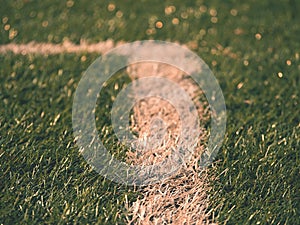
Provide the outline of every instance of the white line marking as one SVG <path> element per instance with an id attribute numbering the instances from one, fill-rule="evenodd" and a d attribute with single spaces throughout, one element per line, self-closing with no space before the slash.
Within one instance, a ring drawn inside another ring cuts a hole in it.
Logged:
<path id="1" fill-rule="evenodd" d="M 74 44 L 69 41 L 65 41 L 60 44 L 46 43 L 42 43 L 32 42 L 25 44 L 21 44 L 11 43 L 4 45 L 0 45 L 0 54 L 5 54 L 9 52 L 13 52 L 15 54 L 20 54 L 24 55 L 29 54 L 39 54 L 46 55 L 66 53 L 99 53 L 103 54 L 118 45 L 122 44 L 124 42 L 119 42 L 115 43 L 112 39 L 96 43 L 90 44 L 85 41 L 81 41 L 79 45 Z"/>

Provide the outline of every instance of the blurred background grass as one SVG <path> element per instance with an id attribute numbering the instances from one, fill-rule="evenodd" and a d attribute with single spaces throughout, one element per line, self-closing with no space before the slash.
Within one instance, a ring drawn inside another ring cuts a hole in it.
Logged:
<path id="1" fill-rule="evenodd" d="M 226 101 L 228 117 L 227 134 L 217 159 L 211 170 L 212 176 L 217 176 L 217 180 L 212 183 L 211 208 L 220 224 L 300 224 L 300 170 L 299 147 L 300 123 L 299 119 L 300 25 L 300 2 L 294 0 L 264 1 L 252 0 L 245 2 L 235 0 L 223 1 L 140 1 L 65 1 L 51 0 L 41 1 L 19 0 L 15 1 L 1 0 L 0 13 L 1 17 L 0 44 L 15 43 L 27 43 L 31 41 L 59 43 L 68 40 L 78 44 L 82 39 L 92 43 L 109 39 L 131 41 L 146 39 L 155 39 L 187 43 L 211 68 L 221 85 Z M 126 215 L 124 208 L 128 201 L 133 201 L 138 193 L 127 187 L 121 187 L 104 179 L 93 171 L 78 154 L 78 150 L 73 142 L 71 120 L 72 97 L 82 74 L 98 55 L 81 53 L 49 56 L 8 54 L 0 56 L 0 75 L 1 79 L 0 106 L 1 117 L 0 124 L 0 172 L 0 223 L 77 223 L 122 224 Z M 125 78 L 112 80 L 106 91 L 107 96 L 116 93 L 113 87 L 114 82 L 120 82 L 120 86 L 129 81 Z M 106 108 L 100 109 L 98 114 L 104 123 L 99 122 L 99 127 L 109 126 L 109 117 L 105 116 Z M 121 151 L 115 142 L 111 140 L 112 149 Z M 111 105 L 111 99 L 107 97 L 107 104 Z"/>

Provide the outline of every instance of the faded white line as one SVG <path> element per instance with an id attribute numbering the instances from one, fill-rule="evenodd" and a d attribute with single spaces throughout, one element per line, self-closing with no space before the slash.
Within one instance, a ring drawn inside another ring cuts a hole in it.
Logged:
<path id="1" fill-rule="evenodd" d="M 62 44 L 44 43 L 30 42 L 25 44 L 21 44 L 11 43 L 4 45 L 0 45 L 0 54 L 5 54 L 9 52 L 13 52 L 15 54 L 20 54 L 24 55 L 29 54 L 40 54 L 44 55 L 49 54 L 74 53 L 98 53 L 103 54 L 115 47 L 125 42 L 119 42 L 115 43 L 113 40 L 109 39 L 109 40 L 91 44 L 85 41 L 81 41 L 80 45 L 77 45 L 69 41 L 64 41 Z"/>
<path id="2" fill-rule="evenodd" d="M 95 43 L 89 43 L 85 40 L 81 40 L 80 44 L 75 44 L 67 40 L 62 43 L 57 44 L 42 42 L 39 43 L 34 41 L 24 44 L 11 43 L 2 45 L 0 45 L 0 54 L 6 54 L 10 52 L 16 54 L 20 54 L 24 55 L 28 54 L 32 54 L 49 55 L 67 53 L 98 53 L 103 54 L 115 47 L 121 45 L 127 42 L 122 41 L 115 42 L 111 39 Z M 230 47 L 224 47 L 217 43 L 216 46 L 211 49 L 215 54 L 220 54 L 233 59 L 237 59 L 238 55 L 231 51 Z M 192 50 L 196 50 L 200 48 L 195 41 L 192 41 L 182 45 Z"/>

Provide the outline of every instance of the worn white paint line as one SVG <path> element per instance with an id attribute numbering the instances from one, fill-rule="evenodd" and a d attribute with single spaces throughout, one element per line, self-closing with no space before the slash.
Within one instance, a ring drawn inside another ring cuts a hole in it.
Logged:
<path id="1" fill-rule="evenodd" d="M 48 55 L 52 54 L 73 53 L 98 53 L 103 54 L 115 47 L 121 45 L 125 43 L 124 41 L 115 42 L 111 39 L 94 43 L 89 43 L 85 40 L 81 40 L 80 44 L 75 44 L 67 40 L 62 43 L 58 44 L 49 43 L 45 42 L 41 42 L 39 43 L 34 41 L 24 44 L 9 43 L 9 44 L 0 45 L 0 54 L 6 54 L 12 52 L 15 54 L 20 54 L 24 55 L 29 54 L 35 54 Z M 211 50 L 217 54 L 221 54 L 225 56 L 233 59 L 237 59 L 238 57 L 237 53 L 232 52 L 230 48 L 218 44 Z M 192 41 L 182 45 L 193 50 L 199 49 L 198 43 Z"/>
<path id="2" fill-rule="evenodd" d="M 15 54 L 20 54 L 24 55 L 29 54 L 41 54 L 43 55 L 67 53 L 98 53 L 103 54 L 110 50 L 116 46 L 123 44 L 125 42 L 118 42 L 116 43 L 110 39 L 105 41 L 90 44 L 85 41 L 81 41 L 81 43 L 77 45 L 69 41 L 65 41 L 61 44 L 45 43 L 30 42 L 25 44 L 21 44 L 11 43 L 4 45 L 0 45 L 0 54 L 5 54 L 9 52 L 13 52 Z"/>
<path id="3" fill-rule="evenodd" d="M 155 184 L 140 188 L 141 195 L 138 199 L 129 209 L 130 215 L 127 219 L 129 224 L 147 225 L 152 224 L 195 224 L 199 225 L 208 224 L 213 224 L 210 218 L 210 214 L 207 210 L 209 206 L 208 192 L 210 188 L 206 170 L 200 169 L 198 164 L 202 153 L 204 152 L 205 145 L 197 144 L 192 158 L 186 162 L 178 172 L 172 176 Z M 167 101 L 154 97 L 150 97 L 140 102 L 133 107 L 133 118 L 132 129 L 138 133 L 137 148 L 132 151 L 127 152 L 128 160 L 130 164 L 147 165 L 154 165 L 170 157 L 172 150 L 177 148 L 177 140 L 180 139 L 181 121 L 181 116 L 176 108 Z M 145 62 L 134 64 L 127 67 L 127 73 L 132 80 L 154 76 L 167 78 L 180 86 L 194 101 L 195 106 L 198 113 L 198 119 L 203 122 L 208 121 L 210 117 L 208 111 L 207 103 L 200 99 L 200 90 L 196 83 L 192 82 L 188 75 L 173 66 L 157 62 Z M 166 133 L 161 141 L 156 135 L 162 132 L 163 128 L 158 125 L 155 131 L 151 130 L 153 120 L 158 117 L 163 120 L 166 128 Z M 138 87 L 134 87 L 134 91 L 138 92 L 150 90 L 147 82 Z M 200 127 L 200 134 L 199 139 L 203 141 L 207 138 L 207 134 L 204 127 Z M 192 119 L 185 121 L 191 128 L 197 123 Z M 160 85 L 159 79 L 156 86 L 168 92 L 168 86 Z M 178 52 L 168 52 L 170 56 Z M 144 148 L 141 146 L 150 146 L 150 149 Z M 192 118 L 187 115 L 183 115 L 187 118 Z"/>

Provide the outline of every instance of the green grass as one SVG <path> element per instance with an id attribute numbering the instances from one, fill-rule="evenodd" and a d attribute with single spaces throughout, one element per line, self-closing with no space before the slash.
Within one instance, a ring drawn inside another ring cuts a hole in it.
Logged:
<path id="1" fill-rule="evenodd" d="M 196 51 L 210 66 L 220 83 L 226 100 L 228 120 L 226 138 L 211 171 L 212 176 L 217 176 L 217 180 L 212 182 L 211 207 L 220 224 L 300 224 L 300 159 L 299 155 L 300 125 L 299 117 L 300 47 L 299 2 L 290 0 L 266 1 L 251 0 L 244 2 L 232 0 L 226 1 L 188 1 L 184 4 L 175 0 L 176 12 L 170 15 L 164 15 L 164 8 L 172 2 L 147 1 L 126 3 L 115 1 L 116 8 L 112 13 L 107 10 L 108 2 L 77 1 L 69 9 L 64 1 L 17 1 L 1 1 L 0 13 L 2 22 L 0 29 L 0 43 L 24 43 L 32 41 L 61 43 L 65 37 L 78 44 L 82 38 L 91 42 L 108 39 L 131 41 L 143 39 L 156 39 L 183 42 L 195 41 L 198 45 Z M 10 54 L 0 56 L 0 181 L 0 223 L 95 223 L 104 224 L 123 223 L 126 213 L 124 209 L 126 196 L 132 202 L 138 193 L 129 188 L 111 183 L 93 171 L 79 154 L 72 135 L 71 112 L 73 94 L 84 71 L 97 56 L 88 54 L 44 56 L 35 55 L 19 56 Z M 110 95 L 118 94 L 113 90 L 113 82 L 128 83 L 128 78 L 115 77 L 104 91 L 104 102 L 99 102 L 98 126 L 111 130 L 106 108 L 101 109 L 100 105 L 112 105 Z M 123 148 L 108 134 L 108 146 L 122 156 Z M 149 35 L 145 31 L 154 27 L 157 20 L 163 21 L 164 27 Z M 237 56 L 231 57 L 217 48 L 218 43 Z M 212 8 L 217 11 L 217 23 L 211 23 Z M 181 20 L 178 25 L 171 24 L 175 16 Z M 123 11 L 121 19 L 116 16 L 116 11 Z M 3 30 L 6 24 L 10 24 L 10 31 Z M 200 6 L 207 11 L 200 14 L 198 10 Z M 42 27 L 43 21 L 48 21 L 48 27 Z M 81 60 L 82 55 L 88 56 L 86 61 Z M 259 32 L 261 39 L 254 38 Z M 11 35 L 17 29 L 17 36 Z M 286 64 L 289 59 L 292 65 Z"/>
<path id="2" fill-rule="evenodd" d="M 65 55 L 46 57 L 27 57 L 8 55 L 1 57 L 1 148 L 1 194 L 0 221 L 5 224 L 18 223 L 38 223 L 43 221 L 49 223 L 109 223 L 109 224 L 124 220 L 125 194 L 129 200 L 133 194 L 128 188 L 116 185 L 104 179 L 91 169 L 82 157 L 78 153 L 78 149 L 73 140 L 71 117 L 72 97 L 83 71 L 96 56 L 92 56 L 84 63 L 80 61 L 80 56 L 72 55 Z M 109 127 L 106 108 L 102 108 L 97 115 L 104 120 L 100 123 L 98 128 Z M 105 94 L 113 94 L 111 87 L 115 82 L 111 81 L 103 94 L 107 104 L 112 104 L 110 98 L 105 98 Z M 116 143 L 112 140 L 109 147 L 115 147 Z M 106 140 L 110 138 L 102 134 L 102 139 Z M 116 82 L 123 83 L 119 78 Z M 59 114 L 59 119 L 54 123 Z"/>

